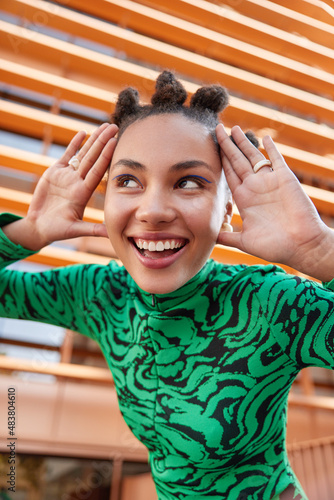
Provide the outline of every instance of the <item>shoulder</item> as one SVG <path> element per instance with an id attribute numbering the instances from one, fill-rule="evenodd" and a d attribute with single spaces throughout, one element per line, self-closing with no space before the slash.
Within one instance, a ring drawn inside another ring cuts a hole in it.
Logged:
<path id="1" fill-rule="evenodd" d="M 245 264 L 233 265 L 227 265 L 213 261 L 210 278 L 222 283 L 223 284 L 238 284 L 247 283 L 257 285 L 264 283 L 269 283 L 277 277 L 284 279 L 289 276 L 283 269 L 278 266 L 272 264 L 264 265 L 256 265 L 250 266 Z"/>
<path id="2" fill-rule="evenodd" d="M 265 302 L 277 303 L 283 301 L 290 302 L 301 297 L 311 297 L 315 300 L 323 296 L 329 296 L 333 301 L 333 292 L 325 288 L 322 284 L 300 276 L 289 274 L 282 268 L 274 264 L 249 266 L 245 265 L 225 265 L 214 261 L 210 275 L 211 284 L 214 288 L 218 288 L 220 292 L 227 290 L 239 294 L 248 292 L 258 298 L 262 303 Z"/>
<path id="3" fill-rule="evenodd" d="M 55 284 L 58 283 L 64 287 L 75 290 L 75 293 L 83 297 L 87 300 L 94 300 L 94 296 L 98 300 L 103 297 L 108 297 L 108 303 L 113 298 L 117 300 L 125 293 L 128 287 L 128 274 L 124 267 L 114 260 L 111 260 L 108 264 L 104 265 L 100 264 L 81 264 L 68 266 L 47 271 L 43 273 L 47 280 Z"/>

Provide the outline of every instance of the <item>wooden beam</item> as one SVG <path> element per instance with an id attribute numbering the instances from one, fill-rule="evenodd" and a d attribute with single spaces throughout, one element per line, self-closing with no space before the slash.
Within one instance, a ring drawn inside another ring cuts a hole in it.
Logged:
<path id="1" fill-rule="evenodd" d="M 67 101 L 103 111 L 108 114 L 112 113 L 118 95 L 93 85 L 88 85 L 71 79 L 62 77 L 52 73 L 36 69 L 25 64 L 19 64 L 7 59 L 0 58 L 0 81 L 9 85 L 12 85 L 39 93 L 48 95 L 58 101 Z"/>
<path id="2" fill-rule="evenodd" d="M 325 0 L 274 0 L 277 4 L 293 10 L 298 13 L 302 13 L 308 16 L 323 22 L 333 24 L 334 20 L 334 15 L 333 4 L 332 0 L 329 0 L 327 4 Z M 214 0 L 208 0 L 211 1 L 216 1 Z"/>
<path id="3" fill-rule="evenodd" d="M 177 18 L 139 4 L 130 0 L 95 0 L 93 4 L 87 2 L 83 5 L 81 0 L 63 0 L 59 3 L 89 13 L 151 37 L 171 44 L 244 69 L 266 77 L 319 94 L 333 96 L 333 77 L 331 73 L 295 60 L 286 56 L 275 54 L 261 47 L 255 47 L 246 43 L 197 25 Z M 57 40 L 57 45 L 61 42 Z"/>
<path id="4" fill-rule="evenodd" d="M 314 64 L 317 47 L 321 54 L 331 54 L 326 49 L 334 50 L 334 27 L 327 23 L 322 23 L 304 15 L 298 14 L 294 11 L 278 6 L 274 8 L 272 3 L 264 0 L 240 2 L 234 10 L 223 4 L 215 4 L 202 0 L 171 0 L 167 3 L 163 0 L 137 0 L 137 3 L 165 12 L 177 17 L 221 33 L 257 46 L 265 47 L 275 53 L 288 53 L 290 58 L 305 62 L 307 64 Z M 327 60 L 324 66 L 320 63 L 324 69 L 331 70 Z"/>
<path id="5" fill-rule="evenodd" d="M 38 154 L 4 145 L 0 145 L 0 165 L 9 168 L 19 170 L 23 172 L 33 173 L 39 176 L 43 175 L 46 169 L 54 163 L 58 159 Z"/>
<path id="6" fill-rule="evenodd" d="M 90 132 L 97 127 L 85 122 L 57 115 L 36 109 L 32 112 L 32 108 L 6 101 L 0 99 L 0 127 L 4 130 L 9 130 L 21 134 L 42 139 L 46 133 L 54 142 L 67 145 L 76 133 L 80 130 L 87 130 Z"/>
<path id="7" fill-rule="evenodd" d="M 20 213 L 27 213 L 28 208 L 31 202 L 32 194 L 7 188 L 0 187 L 0 206 L 8 211 L 13 210 Z M 84 214 L 84 220 L 90 222 L 99 223 L 103 223 L 104 219 L 103 211 L 95 208 L 90 207 L 86 207 Z"/>
<path id="8" fill-rule="evenodd" d="M 270 130 L 273 134 L 274 139 L 278 142 L 284 142 L 291 146 L 296 146 L 323 155 L 334 152 L 334 130 L 324 125 L 320 125 L 253 103 L 244 100 L 236 97 L 231 97 L 231 104 L 224 112 L 222 116 L 226 125 L 233 125 L 237 123 L 242 127 L 247 128 L 251 125 L 254 132 L 259 131 L 259 135 L 262 136 L 262 130 Z M 31 108 L 2 100 L 0 104 L 0 125 L 6 130 L 11 130 L 28 135 L 32 135 L 36 137 L 42 137 L 47 132 L 54 140 L 63 144 L 67 144 L 77 130 L 87 129 L 87 123 L 56 115 L 36 109 L 31 114 Z M 199 86 L 189 82 L 184 83 L 191 95 Z M 149 77 L 153 87 L 157 73 Z"/>
<path id="9" fill-rule="evenodd" d="M 66 363 L 38 363 L 32 360 L 27 361 L 20 358 L 16 358 L 0 355 L 0 370 L 13 371 L 19 371 L 52 375 L 58 377 L 64 377 L 73 380 L 83 380 L 87 381 L 113 385 L 113 381 L 110 370 L 96 367 Z"/>
<path id="10" fill-rule="evenodd" d="M 309 409 L 314 409 L 327 410 L 334 411 L 334 398 L 325 396 L 314 396 L 298 395 L 291 393 L 288 400 L 291 407 L 301 407 Z"/>
<path id="11" fill-rule="evenodd" d="M 267 25 L 267 30 L 271 26 L 282 29 L 288 32 L 297 34 L 315 42 L 333 49 L 334 47 L 334 40 L 333 36 L 334 32 L 333 20 L 326 14 L 321 21 L 313 15 L 306 15 L 306 11 L 305 7 L 300 13 L 291 7 L 292 2 L 289 2 L 287 6 L 279 5 L 278 2 L 267 0 L 249 0 L 240 2 L 234 2 L 233 7 L 234 11 L 251 18 L 260 20 Z M 216 6 L 215 0 L 213 5 Z M 225 4 L 228 6 L 228 2 Z"/>
<path id="12" fill-rule="evenodd" d="M 32 20 L 36 19 L 42 12 L 47 27 L 65 29 L 77 36 L 83 35 L 83 29 L 85 37 L 95 42 L 100 42 L 126 52 L 128 56 L 134 58 L 164 67 L 170 67 L 181 73 L 209 82 L 221 81 L 233 91 L 241 92 L 258 100 L 274 102 L 283 108 L 294 110 L 308 117 L 313 116 L 319 121 L 325 121 L 329 123 L 334 121 L 334 104 L 331 100 L 292 87 L 213 60 L 207 57 L 169 45 L 89 17 L 78 13 L 69 14 L 67 9 L 58 6 L 56 10 L 57 15 L 52 11 L 47 3 L 34 0 L 31 5 L 26 0 L 10 0 L 4 3 L 10 11 L 18 9 L 17 1 L 22 5 L 22 12 Z M 60 99 L 71 99 L 84 105 L 96 107 L 111 112 L 113 107 L 109 104 L 115 100 L 115 94 L 104 91 L 94 92 L 90 86 L 56 76 L 51 81 L 48 75 L 35 69 L 25 69 L 22 73 L 22 67 L 8 60 L 1 63 L 1 74 L 0 78 L 9 83 L 20 86 L 27 86 L 37 91 L 48 93 Z M 16 5 L 16 9 L 8 8 Z"/>

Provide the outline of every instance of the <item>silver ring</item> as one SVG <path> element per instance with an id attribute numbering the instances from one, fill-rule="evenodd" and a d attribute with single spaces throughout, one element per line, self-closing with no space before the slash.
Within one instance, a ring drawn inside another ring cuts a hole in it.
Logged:
<path id="1" fill-rule="evenodd" d="M 79 168 L 80 162 L 77 156 L 74 156 L 69 160 L 68 165 L 69 166 L 73 167 L 74 170 L 77 170 Z"/>
<path id="2" fill-rule="evenodd" d="M 271 166 L 272 164 L 270 160 L 266 159 L 265 159 L 256 163 L 253 168 L 254 173 L 256 173 L 262 168 L 266 166 L 272 167 Z"/>

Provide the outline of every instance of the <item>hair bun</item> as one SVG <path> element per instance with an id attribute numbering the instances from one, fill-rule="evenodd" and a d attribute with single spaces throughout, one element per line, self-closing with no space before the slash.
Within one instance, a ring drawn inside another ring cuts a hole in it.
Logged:
<path id="1" fill-rule="evenodd" d="M 114 114 L 112 116 L 112 122 L 119 126 L 124 119 L 139 112 L 140 111 L 139 98 L 139 94 L 137 90 L 131 87 L 128 87 L 120 92 L 115 108 Z"/>
<path id="2" fill-rule="evenodd" d="M 245 132 L 245 135 L 250 142 L 257 148 L 259 148 L 259 142 L 253 131 L 249 131 Z M 230 138 L 235 145 L 240 149 L 238 145 L 236 143 L 231 134 L 230 137 Z"/>
<path id="3" fill-rule="evenodd" d="M 190 103 L 190 107 L 195 107 L 204 109 L 208 109 L 217 114 L 228 106 L 229 100 L 229 96 L 227 90 L 223 87 L 219 85 L 212 85 L 199 88 L 192 97 Z"/>
<path id="4" fill-rule="evenodd" d="M 245 134 L 249 141 L 257 148 L 259 148 L 259 142 L 253 131 L 247 131 Z"/>
<path id="5" fill-rule="evenodd" d="M 166 106 L 171 107 L 176 105 L 181 106 L 185 101 L 187 97 L 186 91 L 182 84 L 177 80 L 172 72 L 168 71 L 163 71 L 157 79 L 156 84 L 156 92 L 152 97 L 151 102 L 153 106 Z"/>

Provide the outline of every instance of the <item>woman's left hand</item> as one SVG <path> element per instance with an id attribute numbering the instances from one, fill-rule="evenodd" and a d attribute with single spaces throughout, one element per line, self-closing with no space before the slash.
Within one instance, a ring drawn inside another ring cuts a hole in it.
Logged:
<path id="1" fill-rule="evenodd" d="M 267 166 L 254 173 L 253 166 L 266 157 L 248 140 L 239 127 L 233 127 L 231 133 L 237 147 L 227 134 L 222 125 L 218 125 L 216 131 L 221 150 L 222 162 L 227 181 L 243 222 L 241 231 L 235 233 L 221 232 L 217 243 L 236 248 L 269 261 L 284 264 L 320 279 L 333 279 L 334 273 L 324 273 L 324 262 L 329 263 L 324 253 L 327 245 L 333 247 L 333 232 L 321 220 L 313 204 L 302 188 L 298 180 L 286 164 L 269 135 L 263 138 L 263 144 L 271 163 L 271 168 Z"/>

